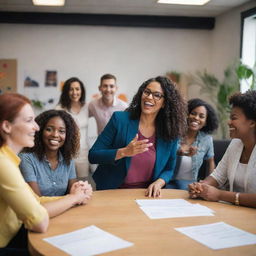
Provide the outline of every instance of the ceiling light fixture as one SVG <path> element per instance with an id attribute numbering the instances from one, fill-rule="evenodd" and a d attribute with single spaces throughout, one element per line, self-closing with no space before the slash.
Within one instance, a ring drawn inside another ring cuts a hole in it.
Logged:
<path id="1" fill-rule="evenodd" d="M 34 5 L 47 6 L 64 6 L 65 2 L 65 0 L 32 0 L 32 1 Z"/>
<path id="2" fill-rule="evenodd" d="M 172 4 L 187 5 L 203 5 L 210 1 L 211 0 L 158 0 L 157 3 L 166 4 Z"/>

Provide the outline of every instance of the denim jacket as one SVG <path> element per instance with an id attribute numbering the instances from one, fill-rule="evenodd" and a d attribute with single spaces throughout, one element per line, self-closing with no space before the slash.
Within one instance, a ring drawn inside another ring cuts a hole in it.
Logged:
<path id="1" fill-rule="evenodd" d="M 192 156 L 192 176 L 194 180 L 197 180 L 199 170 L 203 162 L 203 160 L 207 160 L 213 157 L 214 155 L 213 140 L 211 135 L 199 131 L 197 136 L 196 139 L 192 145 L 193 146 L 197 147 L 197 152 L 196 154 Z M 179 170 L 180 165 L 181 161 L 181 156 L 177 155 L 177 161 L 174 175 L 174 179 Z M 180 141 L 179 139 L 178 150 L 180 147 Z"/>

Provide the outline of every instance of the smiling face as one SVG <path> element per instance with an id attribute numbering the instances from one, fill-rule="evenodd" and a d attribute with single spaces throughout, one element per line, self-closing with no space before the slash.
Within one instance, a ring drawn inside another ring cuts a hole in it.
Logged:
<path id="1" fill-rule="evenodd" d="M 115 94 L 116 94 L 117 88 L 116 82 L 115 79 L 104 79 L 103 81 L 102 79 L 101 85 L 99 87 L 99 91 L 100 91 L 102 95 L 103 101 L 109 102 L 113 102 Z"/>
<path id="2" fill-rule="evenodd" d="M 13 122 L 4 121 L 3 125 L 3 129 L 6 134 L 7 134 L 6 139 L 7 145 L 8 145 L 17 153 L 19 153 L 23 147 L 32 147 L 34 146 L 34 142 L 35 132 L 39 130 L 39 128 L 37 124 L 34 119 L 35 117 L 33 110 L 30 104 L 25 104 L 21 109 L 17 116 L 13 121 Z"/>
<path id="3" fill-rule="evenodd" d="M 66 126 L 64 122 L 60 117 L 56 116 L 56 117 L 51 118 L 47 123 L 43 131 L 42 137 L 43 135 L 43 141 L 45 148 L 46 151 L 56 151 L 56 152 L 64 145 L 66 136 Z"/>
<path id="4" fill-rule="evenodd" d="M 79 102 L 79 101 L 81 97 L 82 92 L 81 87 L 79 82 L 75 81 L 76 82 L 72 82 L 70 86 L 69 93 L 69 95 L 71 102 Z"/>
<path id="5" fill-rule="evenodd" d="M 164 93 L 159 82 L 154 81 L 150 83 L 149 83 L 145 89 L 144 90 L 141 97 L 141 108 L 142 114 L 149 115 L 153 115 L 151 116 L 156 117 L 161 108 L 165 107 L 164 106 Z"/>
<path id="6" fill-rule="evenodd" d="M 243 139 L 247 137 L 250 132 L 255 132 L 255 121 L 246 118 L 246 117 L 242 109 L 238 107 L 233 107 L 231 111 L 230 118 L 230 120 L 228 121 L 230 136 L 232 138 L 236 138 Z"/>
<path id="7" fill-rule="evenodd" d="M 207 111 L 205 107 L 203 106 L 199 106 L 195 108 L 189 113 L 187 121 L 188 123 L 188 129 L 194 131 L 198 131 L 202 129 L 206 124 L 207 118 Z"/>

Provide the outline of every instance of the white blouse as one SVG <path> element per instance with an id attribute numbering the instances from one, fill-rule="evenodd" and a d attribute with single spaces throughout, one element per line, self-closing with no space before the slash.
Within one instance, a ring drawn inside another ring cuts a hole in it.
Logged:
<path id="1" fill-rule="evenodd" d="M 89 151 L 88 140 L 88 118 L 89 120 L 88 113 L 88 106 L 86 103 L 81 109 L 79 113 L 74 113 L 71 111 L 66 110 L 68 109 L 62 109 L 60 105 L 56 106 L 57 111 L 58 110 L 64 110 L 70 114 L 72 116 L 76 123 L 80 131 L 80 148 L 79 155 L 75 160 L 76 170 L 78 179 L 79 178 L 83 178 L 88 176 L 89 174 L 88 149 Z"/>

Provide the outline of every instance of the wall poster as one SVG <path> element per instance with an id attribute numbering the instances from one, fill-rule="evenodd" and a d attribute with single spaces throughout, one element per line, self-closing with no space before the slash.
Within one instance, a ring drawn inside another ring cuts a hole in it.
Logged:
<path id="1" fill-rule="evenodd" d="M 15 59 L 0 59 L 0 94 L 1 94 L 5 92 L 17 92 L 17 60 Z"/>

